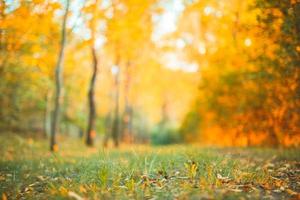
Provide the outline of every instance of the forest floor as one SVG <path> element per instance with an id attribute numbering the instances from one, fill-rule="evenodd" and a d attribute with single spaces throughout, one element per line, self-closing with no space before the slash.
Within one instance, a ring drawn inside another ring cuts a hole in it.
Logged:
<path id="1" fill-rule="evenodd" d="M 84 146 L 82 141 L 71 139 L 61 141 L 60 151 L 56 153 L 48 152 L 48 141 L 37 141 L 12 135 L 8 136 L 0 135 L 0 192 L 2 200 L 11 199 L 74 199 L 78 200 L 87 199 L 300 199 L 300 149 L 229 148 L 208 148 L 186 145 L 178 145 L 161 147 L 141 146 L 129 146 L 118 149 L 104 149 L 100 147 L 90 149 Z"/>

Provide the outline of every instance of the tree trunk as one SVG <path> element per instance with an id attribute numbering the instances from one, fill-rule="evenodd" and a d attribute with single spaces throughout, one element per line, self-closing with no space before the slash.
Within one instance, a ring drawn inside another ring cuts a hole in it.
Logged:
<path id="1" fill-rule="evenodd" d="M 1 55 L 3 50 L 3 54 L 5 52 L 6 48 L 7 47 L 3 45 L 5 45 L 5 39 L 7 39 L 3 37 L 5 37 L 4 34 L 5 34 L 4 30 L 1 30 L 0 28 L 0 49 Z M 0 20 L 3 20 L 3 22 L 5 18 L 6 2 L 4 0 L 0 0 Z M 1 65 L 0 69 L 4 66 L 2 66 L 3 63 L 0 63 L 1 64 L 0 67 Z M 2 59 L 0 61 L 3 61 L 4 56 L 3 58 L 2 56 Z"/>
<path id="2" fill-rule="evenodd" d="M 273 127 L 271 127 L 269 131 L 269 137 L 267 142 L 266 143 L 270 146 L 276 148 L 278 148 L 280 145 L 280 143 L 277 135 Z"/>
<path id="3" fill-rule="evenodd" d="M 114 142 L 114 146 L 117 147 L 119 146 L 119 77 L 120 71 L 118 71 L 115 76 L 115 105 L 114 118 L 112 130 L 112 137 Z"/>
<path id="4" fill-rule="evenodd" d="M 103 141 L 103 147 L 106 147 L 104 148 L 108 147 L 108 142 L 111 134 L 112 128 L 112 116 L 110 111 L 109 113 L 106 117 L 105 122 L 105 135 Z"/>
<path id="5" fill-rule="evenodd" d="M 133 138 L 132 137 L 131 123 L 132 121 L 132 109 L 129 102 L 129 94 L 131 81 L 130 70 L 131 63 L 129 61 L 126 66 L 125 77 L 125 84 L 124 93 L 125 107 L 123 116 L 122 137 L 122 141 L 129 143 L 131 143 Z"/>
<path id="6" fill-rule="evenodd" d="M 54 110 L 52 118 L 51 134 L 50 141 L 50 150 L 52 151 L 56 151 L 58 150 L 56 138 L 56 135 L 58 131 L 60 114 L 60 107 L 62 100 L 62 95 L 63 79 L 62 81 L 63 63 L 66 40 L 66 27 L 67 17 L 69 9 L 69 2 L 71 0 L 67 0 L 67 2 L 63 19 L 61 36 L 60 49 L 57 61 L 55 72 L 55 79 L 56 83 L 55 88 L 56 86 L 55 99 Z"/>
<path id="7" fill-rule="evenodd" d="M 95 86 L 98 67 L 98 62 L 96 50 L 95 45 L 96 22 L 96 17 L 97 10 L 98 0 L 94 1 L 93 12 L 93 17 L 90 22 L 91 38 L 91 50 L 92 56 L 93 70 L 88 93 L 89 109 L 88 123 L 86 141 L 86 145 L 89 146 L 94 146 L 94 140 L 96 132 L 95 131 L 96 110 L 95 99 L 94 95 L 95 91 Z"/>
<path id="8" fill-rule="evenodd" d="M 92 146 L 94 145 L 95 129 L 96 108 L 94 96 L 95 85 L 97 73 L 98 61 L 95 48 L 93 46 L 92 48 L 93 66 L 93 72 L 90 84 L 88 95 L 89 103 L 89 114 L 88 123 L 87 134 L 86 143 L 88 146 Z"/>
<path id="9" fill-rule="evenodd" d="M 49 89 L 46 93 L 45 98 L 45 105 L 44 120 L 44 135 L 46 139 L 49 135 L 49 120 L 50 122 L 49 116 L 51 117 L 51 115 L 49 115 L 50 109 L 49 106 L 50 95 L 50 91 Z"/>

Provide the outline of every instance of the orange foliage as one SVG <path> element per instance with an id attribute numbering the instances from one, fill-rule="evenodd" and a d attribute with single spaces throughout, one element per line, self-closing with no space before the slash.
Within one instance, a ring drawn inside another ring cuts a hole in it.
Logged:
<path id="1" fill-rule="evenodd" d="M 268 134 L 263 132 L 259 132 L 241 133 L 236 129 L 225 129 L 219 126 L 215 125 L 215 126 L 208 127 L 205 129 L 201 129 L 201 133 L 198 139 L 194 138 L 187 138 L 187 140 L 191 142 L 193 141 L 197 141 L 204 145 L 225 147 L 236 146 L 244 147 L 251 146 L 264 146 L 265 142 L 269 139 Z M 284 147 L 296 147 L 300 145 L 300 135 L 294 134 L 296 135 L 283 135 L 281 139 L 281 145 Z"/>

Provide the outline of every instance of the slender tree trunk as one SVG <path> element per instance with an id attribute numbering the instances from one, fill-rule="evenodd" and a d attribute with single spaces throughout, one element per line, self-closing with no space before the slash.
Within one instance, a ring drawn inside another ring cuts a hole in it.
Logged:
<path id="1" fill-rule="evenodd" d="M 235 14 L 235 19 L 232 32 L 232 36 L 234 41 L 234 45 L 236 45 L 237 40 L 237 36 L 239 29 L 240 18 L 240 14 L 239 11 L 236 11 Z"/>
<path id="2" fill-rule="evenodd" d="M 271 127 L 269 131 L 269 137 L 267 142 L 266 142 L 269 146 L 277 148 L 281 145 L 280 144 L 278 136 L 277 136 L 275 131 L 273 127 Z"/>
<path id="3" fill-rule="evenodd" d="M 45 105 L 44 120 L 44 134 L 45 138 L 47 138 L 49 134 L 49 114 L 50 110 L 49 106 L 50 94 L 50 90 L 48 90 L 45 96 Z"/>
<path id="4" fill-rule="evenodd" d="M 125 84 L 124 93 L 125 107 L 123 117 L 122 136 L 122 140 L 129 143 L 132 142 L 132 134 L 131 127 L 132 113 L 132 109 L 129 102 L 129 95 L 131 79 L 130 72 L 130 62 L 128 62 L 126 66 L 125 77 Z"/>
<path id="5" fill-rule="evenodd" d="M 103 147 L 105 147 L 105 149 L 108 145 L 108 142 L 111 135 L 112 127 L 112 114 L 110 111 L 109 113 L 106 117 L 105 122 L 105 135 L 103 141 Z"/>
<path id="6" fill-rule="evenodd" d="M 7 50 L 7 45 L 5 41 L 7 40 L 6 35 L 4 29 L 0 29 L 0 79 L 2 79 L 3 78 L 5 80 L 3 77 L 5 74 L 5 70 L 7 61 L 9 56 L 5 54 L 7 54 L 6 48 Z M 4 21 L 6 17 L 5 13 L 6 7 L 6 3 L 4 0 L 0 0 L 0 21 Z M 4 119 L 2 113 L 3 115 L 2 109 L 0 109 L 0 119 Z M 2 105 L 1 103 L 0 106 Z M 2 100 L 1 98 L 0 100 Z"/>
<path id="7" fill-rule="evenodd" d="M 161 122 L 164 124 L 168 122 L 169 120 L 169 115 L 168 102 L 166 98 L 165 99 L 162 105 L 161 109 L 162 117 Z"/>
<path id="8" fill-rule="evenodd" d="M 112 130 L 112 137 L 114 142 L 114 146 L 117 147 L 119 146 L 119 77 L 120 71 L 118 71 L 115 75 L 115 105 L 114 118 Z"/>
<path id="9" fill-rule="evenodd" d="M 93 66 L 93 72 L 91 80 L 88 94 L 89 104 L 89 113 L 88 124 L 87 133 L 86 144 L 89 146 L 93 146 L 94 144 L 95 130 L 95 126 L 96 110 L 95 99 L 94 95 L 95 85 L 98 67 L 98 61 L 95 48 L 93 46 L 92 48 Z"/>
<path id="10" fill-rule="evenodd" d="M 270 114 L 270 116 L 272 123 L 269 128 L 269 138 L 267 144 L 268 142 L 270 146 L 277 148 L 280 146 L 280 139 L 276 131 L 276 127 L 280 127 L 280 119 L 274 115 L 272 114 Z M 280 106 L 280 105 L 281 104 L 277 105 Z"/>
<path id="11" fill-rule="evenodd" d="M 66 40 L 66 27 L 67 17 L 69 9 L 70 0 L 67 0 L 67 2 L 63 19 L 61 36 L 60 49 L 57 61 L 55 72 L 56 89 L 55 96 L 54 112 L 53 113 L 52 120 L 50 144 L 50 151 L 54 151 L 58 150 L 57 146 L 56 135 L 58 131 L 60 114 L 60 107 L 62 100 L 62 89 L 63 79 L 62 81 L 63 63 L 64 55 Z"/>
<path id="12" fill-rule="evenodd" d="M 5 41 L 4 31 L 0 29 L 0 80 L 5 80 L 3 76 L 4 75 L 5 61 L 7 56 L 5 56 L 5 52 L 6 48 L 4 41 Z M 5 17 L 5 12 L 4 12 L 6 8 L 6 4 L 4 0 L 0 0 L 0 21 L 4 21 Z M 4 119 L 5 114 L 3 110 L 4 109 L 0 109 L 0 120 L 1 118 L 3 123 Z M 2 108 L 4 104 L 4 98 L 1 97 L 0 100 L 0 107 Z M 1 125 L 0 130 L 2 127 Z M 3 84 L 3 82 L 0 83 Z M 2 131 L 1 129 L 0 131 Z M 2 91 L 3 93 L 3 90 Z"/>
<path id="13" fill-rule="evenodd" d="M 93 8 L 93 16 L 90 22 L 91 38 L 91 47 L 92 61 L 93 69 L 88 93 L 89 111 L 88 122 L 86 138 L 86 145 L 89 146 L 93 146 L 94 144 L 94 140 L 96 132 L 95 131 L 96 110 L 95 97 L 94 92 L 95 94 L 95 86 L 97 74 L 98 66 L 98 60 L 95 45 L 96 22 L 97 18 L 96 17 L 98 2 L 98 0 L 95 0 Z"/>

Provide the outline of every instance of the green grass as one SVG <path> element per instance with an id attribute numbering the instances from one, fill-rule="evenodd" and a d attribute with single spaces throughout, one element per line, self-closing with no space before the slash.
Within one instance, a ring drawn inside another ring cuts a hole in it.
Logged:
<path id="1" fill-rule="evenodd" d="M 0 162 L 0 194 L 11 199 L 72 199 L 72 193 L 84 198 L 93 199 L 213 199 L 239 199 L 286 198 L 297 197 L 299 190 L 299 182 L 300 154 L 298 149 L 292 149 L 284 150 L 252 148 L 245 149 L 239 148 L 204 148 L 188 145 L 159 147 L 141 146 L 129 146 L 118 149 L 104 149 L 100 147 L 89 149 L 83 145 L 83 141 L 67 139 L 61 142 L 60 152 L 53 154 L 48 151 L 48 141 L 35 141 L 12 135 L 0 136 L 0 151 L 1 155 Z"/>

